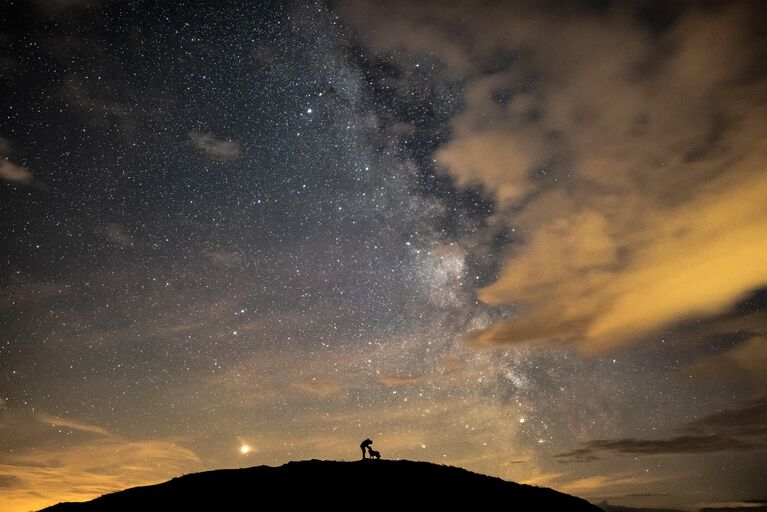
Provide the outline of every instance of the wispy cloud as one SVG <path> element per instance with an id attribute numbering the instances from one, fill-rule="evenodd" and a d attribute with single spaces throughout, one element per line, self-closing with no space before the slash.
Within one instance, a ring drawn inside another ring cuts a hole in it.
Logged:
<path id="1" fill-rule="evenodd" d="M 424 380 L 424 376 L 414 375 L 386 374 L 379 376 L 379 381 L 387 386 L 397 386 L 402 385 L 413 384 Z"/>
<path id="2" fill-rule="evenodd" d="M 739 344 L 718 354 L 702 357 L 686 368 L 686 372 L 705 376 L 709 378 L 722 378 L 726 379 L 745 378 L 756 384 L 762 393 L 767 393 L 767 336 L 754 336 Z"/>
<path id="3" fill-rule="evenodd" d="M 22 185 L 31 183 L 33 179 L 33 175 L 29 168 L 17 164 L 11 161 L 9 154 L 11 147 L 9 142 L 0 137 L 0 179 L 7 182 L 18 185 Z"/>
<path id="4" fill-rule="evenodd" d="M 0 488 L 2 492 L 3 510 L 13 511 L 36 510 L 59 501 L 82 501 L 124 488 L 158 482 L 199 467 L 200 458 L 192 451 L 174 440 L 132 440 L 113 434 L 101 427 L 70 418 L 65 418 L 39 413 L 31 416 L 7 411 L 4 423 L 9 427 L 4 433 L 5 437 L 24 435 L 25 431 L 37 431 L 40 449 L 14 449 L 0 454 Z M 67 442 L 61 445 L 61 428 L 79 432 L 85 436 L 67 438 Z"/>
<path id="5" fill-rule="evenodd" d="M 92 433 L 105 436 L 111 435 L 108 431 L 101 427 L 85 423 L 72 419 L 59 417 L 43 413 L 38 413 L 37 417 L 42 423 L 49 424 L 56 427 L 63 427 L 69 429 Z"/>
<path id="6" fill-rule="evenodd" d="M 131 236 L 127 231 L 127 230 L 118 224 L 114 223 L 109 223 L 105 229 L 105 234 L 108 240 L 116 243 L 121 245 L 128 246 L 133 245 L 133 240 Z"/>
<path id="7" fill-rule="evenodd" d="M 227 139 L 219 138 L 210 133 L 203 133 L 194 131 L 190 131 L 188 135 L 191 141 L 196 148 L 212 158 L 222 160 L 230 160 L 239 157 L 241 152 L 241 147 L 238 142 Z"/>
<path id="8" fill-rule="evenodd" d="M 241 263 L 244 259 L 242 254 L 236 250 L 224 249 L 218 248 L 220 249 L 210 249 L 202 251 L 203 256 L 214 265 L 222 267 L 232 267 Z"/>
<path id="9" fill-rule="evenodd" d="M 637 438 L 603 439 L 588 441 L 577 449 L 559 454 L 558 458 L 563 462 L 588 462 L 596 460 L 607 454 L 642 455 L 686 454 L 734 451 L 767 450 L 767 399 L 761 398 L 744 402 L 740 407 L 705 416 L 678 429 L 679 435 L 666 438 L 641 439 Z"/>
<path id="10" fill-rule="evenodd" d="M 623 473 L 622 474 L 596 475 L 576 480 L 559 487 L 559 491 L 579 495 L 592 494 L 596 491 L 601 491 L 607 489 L 626 486 L 634 487 L 638 485 L 644 485 L 656 482 L 663 479 L 652 476 Z"/>
<path id="11" fill-rule="evenodd" d="M 341 383 L 337 380 L 326 378 L 319 378 L 315 377 L 310 379 L 300 380 L 292 384 L 292 387 L 301 391 L 320 397 L 328 397 L 339 393 L 342 389 Z"/>

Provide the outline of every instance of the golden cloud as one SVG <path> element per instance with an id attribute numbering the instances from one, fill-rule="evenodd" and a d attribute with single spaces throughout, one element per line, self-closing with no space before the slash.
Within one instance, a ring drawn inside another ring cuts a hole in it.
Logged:
<path id="1" fill-rule="evenodd" d="M 767 45 L 747 4 L 723 4 L 709 10 L 690 6 L 671 28 L 658 35 L 638 25 L 629 5 L 600 15 L 543 13 L 527 4 L 483 3 L 481 9 L 460 9 L 459 3 L 441 2 L 439 10 L 427 2 L 415 9 L 383 9 L 377 22 L 402 28 L 416 20 L 433 28 L 419 31 L 412 44 L 406 30 L 395 30 L 397 41 L 386 31 L 372 29 L 360 35 L 376 51 L 403 49 L 417 55 L 438 55 L 449 69 L 447 76 L 461 75 L 466 81 L 464 110 L 452 120 L 452 138 L 435 153 L 435 161 L 462 186 L 480 186 L 497 201 L 507 225 L 513 225 L 521 240 L 509 250 L 497 281 L 476 292 L 487 304 L 520 306 L 517 315 L 469 335 L 471 342 L 483 346 L 512 343 L 576 343 L 584 352 L 597 352 L 634 342 L 657 329 L 685 319 L 720 313 L 751 291 L 767 284 L 767 145 L 767 80 L 757 70 Z M 514 56 L 496 71 L 486 71 L 499 53 Z M 458 30 L 466 41 L 460 56 L 449 38 Z"/>
<path id="2" fill-rule="evenodd" d="M 100 495 L 129 487 L 159 482 L 199 467 L 200 460 L 193 451 L 172 440 L 128 440 L 110 433 L 103 428 L 73 419 L 38 414 L 32 417 L 18 415 L 12 420 L 5 418 L 13 427 L 6 435 L 19 435 L 21 430 L 37 430 L 45 424 L 75 430 L 92 435 L 61 447 L 59 443 L 43 443 L 48 449 L 36 449 L 14 450 L 0 457 L 0 475 L 11 476 L 9 483 L 3 487 L 0 502 L 4 511 L 10 512 L 36 510 L 60 501 L 82 501 L 92 499 Z"/>

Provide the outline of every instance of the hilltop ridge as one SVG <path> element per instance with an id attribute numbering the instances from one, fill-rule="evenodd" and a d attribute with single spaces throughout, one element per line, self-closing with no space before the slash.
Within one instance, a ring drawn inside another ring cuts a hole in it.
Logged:
<path id="1" fill-rule="evenodd" d="M 372 460 L 348 462 L 309 460 L 288 463 L 278 467 L 262 466 L 238 469 L 225 469 L 185 475 L 160 484 L 133 488 L 105 495 L 87 502 L 77 503 L 62 503 L 46 508 L 46 512 L 112 512 L 144 510 L 253 510 L 261 507 L 328 506 L 345 509 L 373 506 L 387 506 L 411 509 L 415 507 L 453 506 L 460 504 L 502 506 L 515 511 L 545 510 L 575 512 L 599 512 L 600 508 L 582 499 L 546 488 L 519 484 L 453 467 L 405 460 Z"/>

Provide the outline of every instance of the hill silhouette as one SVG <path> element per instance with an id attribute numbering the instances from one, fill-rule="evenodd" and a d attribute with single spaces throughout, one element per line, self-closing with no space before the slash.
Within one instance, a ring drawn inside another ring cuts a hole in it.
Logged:
<path id="1" fill-rule="evenodd" d="M 385 460 L 346 462 L 311 460 L 290 463 L 277 467 L 261 466 L 241 469 L 219 470 L 185 475 L 160 484 L 133 488 L 105 495 L 88 502 L 78 503 L 61 503 L 43 510 L 50 512 L 112 512 L 150 510 L 250 510 L 302 506 L 325 506 L 342 509 L 388 506 L 411 510 L 415 507 L 455 506 L 460 504 L 500 506 L 512 511 L 536 511 L 599 512 L 600 508 L 582 499 L 549 489 L 519 484 L 453 467 L 423 462 Z"/>

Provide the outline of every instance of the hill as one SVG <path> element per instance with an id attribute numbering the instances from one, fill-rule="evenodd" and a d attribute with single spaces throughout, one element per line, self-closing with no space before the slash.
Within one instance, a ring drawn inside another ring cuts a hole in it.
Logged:
<path id="1" fill-rule="evenodd" d="M 509 511 L 538 511 L 597 512 L 601 509 L 581 499 L 549 489 L 519 484 L 453 467 L 423 462 L 379 460 L 344 462 L 311 460 L 290 463 L 277 467 L 261 466 L 241 469 L 219 470 L 186 475 L 155 485 L 133 488 L 105 495 L 88 502 L 78 503 L 62 503 L 43 510 L 50 512 L 113 512 L 145 510 L 254 510 L 280 507 L 317 506 L 344 509 L 386 506 L 402 508 L 446 506 L 454 507 L 459 504 L 500 506 Z"/>

